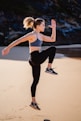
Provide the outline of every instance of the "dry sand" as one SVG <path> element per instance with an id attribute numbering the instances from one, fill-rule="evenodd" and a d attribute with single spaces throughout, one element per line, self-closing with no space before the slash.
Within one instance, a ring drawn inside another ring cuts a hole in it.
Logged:
<path id="1" fill-rule="evenodd" d="M 39 111 L 32 109 L 29 105 L 31 101 L 31 97 L 30 88 L 32 81 L 31 68 L 27 60 L 28 56 L 28 48 L 24 47 L 16 47 L 11 50 L 10 54 L 4 57 L 1 56 L 1 53 L 2 47 L 0 47 L 0 121 L 44 121 L 44 119 L 48 119 L 51 121 L 81 121 L 81 60 L 77 59 L 73 59 L 57 53 L 54 61 L 53 66 L 58 73 L 58 76 L 54 75 L 48 74 L 44 72 L 47 65 L 47 59 L 41 66 L 41 74 L 40 81 L 37 88 L 37 99 L 38 103 L 41 108 L 41 111 Z"/>

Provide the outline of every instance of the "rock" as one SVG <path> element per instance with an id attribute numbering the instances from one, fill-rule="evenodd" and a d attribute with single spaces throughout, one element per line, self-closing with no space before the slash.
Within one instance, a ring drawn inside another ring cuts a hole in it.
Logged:
<path id="1" fill-rule="evenodd" d="M 37 0 L 34 2 L 33 0 L 27 1 L 29 0 L 21 0 L 20 3 L 19 0 L 14 0 L 14 2 L 15 3 L 10 2 L 7 4 L 9 4 L 8 8 L 7 5 L 6 7 L 7 1 L 5 1 L 5 6 L 0 0 L 0 7 L 4 6 L 5 10 L 4 12 L 2 7 L 2 11 L 0 13 L 0 33 L 1 31 L 4 35 L 6 39 L 7 40 L 5 41 L 10 40 L 10 42 L 15 40 L 15 38 L 19 37 L 27 32 L 27 31 L 23 29 L 23 27 L 22 23 L 25 16 L 33 16 L 34 18 L 41 17 L 45 19 L 46 21 L 46 28 L 44 33 L 47 35 L 51 35 L 51 29 L 48 28 L 48 26 L 50 23 L 51 18 L 52 18 L 56 19 L 57 23 L 57 40 L 55 44 L 68 44 L 77 43 L 81 43 L 80 41 L 81 37 L 80 32 L 81 34 L 81 1 L 79 0 L 65 0 L 67 1 L 59 0 Z M 10 29 L 9 31 L 10 26 L 14 30 L 13 34 L 10 34 Z M 14 5 L 14 7 L 13 8 L 13 3 Z M 76 37 L 77 35 L 78 37 L 78 38 Z M 23 8 L 24 5 L 24 10 Z M 5 11 L 8 10 L 10 11 Z M 18 4 L 19 2 L 20 4 Z"/>
<path id="2" fill-rule="evenodd" d="M 4 44 L 4 39 L 5 41 L 4 34 L 5 33 L 0 32 L 0 46 L 3 46 Z"/>

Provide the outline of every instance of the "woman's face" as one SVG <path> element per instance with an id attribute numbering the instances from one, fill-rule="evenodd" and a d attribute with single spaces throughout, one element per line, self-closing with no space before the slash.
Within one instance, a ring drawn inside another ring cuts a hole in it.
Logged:
<path id="1" fill-rule="evenodd" d="M 40 32 L 44 32 L 45 28 L 45 22 L 41 22 L 40 26 L 39 24 L 38 27 L 40 31 Z"/>

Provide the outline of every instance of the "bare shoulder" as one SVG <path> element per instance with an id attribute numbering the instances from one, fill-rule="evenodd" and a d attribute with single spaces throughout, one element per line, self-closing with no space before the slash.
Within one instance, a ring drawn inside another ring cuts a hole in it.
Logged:
<path id="1" fill-rule="evenodd" d="M 29 33 L 28 33 L 25 35 L 24 35 L 28 40 L 29 41 L 31 42 L 33 40 L 35 40 L 33 39 L 37 37 L 36 36 L 34 32 L 33 31 Z"/>
<path id="2" fill-rule="evenodd" d="M 45 34 L 40 33 L 42 40 L 45 41 L 48 36 L 44 35 Z"/>
<path id="3" fill-rule="evenodd" d="M 46 42 L 53 42 L 50 36 L 49 36 L 42 34 L 41 33 L 42 40 Z"/>
<path id="4" fill-rule="evenodd" d="M 45 34 L 40 33 L 40 35 L 42 39 L 43 42 L 44 35 Z"/>

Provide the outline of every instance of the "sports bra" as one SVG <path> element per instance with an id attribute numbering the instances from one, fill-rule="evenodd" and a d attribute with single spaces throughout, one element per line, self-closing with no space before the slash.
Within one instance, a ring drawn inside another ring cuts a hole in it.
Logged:
<path id="1" fill-rule="evenodd" d="M 31 46 L 34 46 L 41 47 L 42 43 L 43 43 L 41 39 L 40 41 L 37 37 L 37 40 L 28 44 Z"/>

